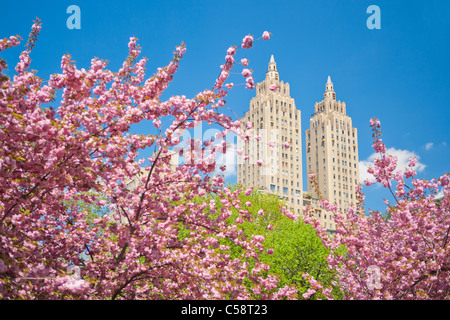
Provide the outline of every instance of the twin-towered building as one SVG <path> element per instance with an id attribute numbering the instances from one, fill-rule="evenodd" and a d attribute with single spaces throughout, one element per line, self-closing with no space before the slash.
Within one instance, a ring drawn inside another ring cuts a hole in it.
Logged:
<path id="1" fill-rule="evenodd" d="M 247 160 L 239 162 L 237 171 L 238 183 L 277 194 L 285 200 L 292 211 L 299 214 L 309 205 L 324 226 L 331 232 L 335 229 L 333 215 L 321 209 L 316 189 L 308 180 L 307 191 L 303 191 L 301 111 L 296 108 L 294 99 L 290 95 L 290 85 L 280 80 L 276 64 L 272 54 L 264 80 L 256 85 L 256 96 L 250 100 L 250 109 L 240 121 L 244 123 L 251 122 L 256 135 L 261 137 L 260 141 L 251 140 L 248 144 L 238 141 L 245 154 L 250 155 Z M 305 131 L 306 164 L 307 174 L 314 173 L 321 196 L 338 205 L 342 209 L 356 204 L 355 186 L 359 181 L 357 129 L 353 127 L 351 118 L 346 114 L 346 102 L 336 101 L 336 95 L 330 77 L 328 77 L 323 101 L 316 103 L 314 113 L 311 117 L 309 128 Z M 274 84 L 278 87 L 274 92 L 269 87 Z M 256 162 L 262 158 L 263 164 Z"/>

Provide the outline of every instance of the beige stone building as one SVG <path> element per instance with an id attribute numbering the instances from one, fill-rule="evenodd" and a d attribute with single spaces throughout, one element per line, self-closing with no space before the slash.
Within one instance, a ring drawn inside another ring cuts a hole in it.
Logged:
<path id="1" fill-rule="evenodd" d="M 250 157 L 245 161 L 238 161 L 238 183 L 275 193 L 286 200 L 290 208 L 296 213 L 301 213 L 302 205 L 302 150 L 301 111 L 296 108 L 294 99 L 290 95 L 290 88 L 289 83 L 281 81 L 275 60 L 272 54 L 264 81 L 256 85 L 256 96 L 250 100 L 250 109 L 240 121 L 244 123 L 253 122 L 254 135 L 261 135 L 261 140 L 257 142 L 251 138 L 250 143 L 244 145 L 242 141 L 238 139 L 238 146 Z M 269 87 L 275 83 L 277 90 L 272 92 Z M 263 164 L 259 167 L 257 159 L 263 159 Z M 276 147 L 270 147 L 268 142 L 274 142 Z M 285 147 L 286 141 L 290 144 L 290 148 Z"/>
<path id="2" fill-rule="evenodd" d="M 307 173 L 315 173 L 320 193 L 324 198 L 339 205 L 340 209 L 345 209 L 349 205 L 354 206 L 356 202 L 355 186 L 359 181 L 359 165 L 357 130 L 352 124 L 352 120 L 346 113 L 346 102 L 336 101 L 336 94 L 329 76 L 325 88 L 324 98 L 321 102 L 315 103 L 315 111 L 310 120 L 310 128 L 306 130 L 305 136 L 306 146 L 306 157 Z M 322 211 L 319 215 L 323 226 L 331 230 L 335 230 L 333 216 Z M 318 198 L 318 194 L 308 178 L 308 191 L 314 198 Z"/>
<path id="3" fill-rule="evenodd" d="M 296 108 L 294 99 L 290 95 L 289 84 L 280 80 L 276 64 L 272 55 L 264 81 L 256 85 L 256 96 L 250 100 L 250 109 L 240 121 L 244 123 L 253 122 L 253 133 L 262 137 L 259 142 L 250 139 L 250 143 L 245 144 L 238 138 L 238 146 L 250 157 L 246 160 L 238 160 L 237 176 L 239 184 L 264 190 L 278 195 L 284 199 L 291 210 L 296 213 L 301 213 L 308 205 L 320 219 L 322 225 L 332 232 L 335 228 L 333 216 L 322 209 L 318 200 L 319 196 L 308 180 L 307 192 L 303 191 L 302 162 L 301 111 Z M 356 203 L 355 186 L 358 182 L 358 151 L 357 130 L 353 127 L 351 118 L 347 115 L 345 102 L 336 101 L 336 94 L 329 76 L 323 101 L 315 104 L 315 111 L 310 120 L 310 128 L 306 130 L 306 163 L 307 173 L 316 173 L 319 190 L 323 197 L 343 208 Z M 269 88 L 273 84 L 277 84 L 277 90 L 272 92 Z M 276 143 L 274 149 L 268 146 L 270 140 Z M 264 160 L 261 166 L 257 164 L 258 159 Z M 284 147 L 286 141 L 291 145 L 288 149 Z"/>

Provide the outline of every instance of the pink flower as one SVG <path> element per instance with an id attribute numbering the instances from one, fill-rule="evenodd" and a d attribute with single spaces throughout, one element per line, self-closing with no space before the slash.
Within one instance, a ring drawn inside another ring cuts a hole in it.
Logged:
<path id="1" fill-rule="evenodd" d="M 227 50 L 227 54 L 230 55 L 234 55 L 236 52 L 236 47 L 234 46 L 232 47 L 231 47 Z"/>
<path id="2" fill-rule="evenodd" d="M 316 291 L 316 290 L 309 288 L 306 293 L 305 293 L 302 295 L 304 299 L 309 299 Z"/>
<path id="3" fill-rule="evenodd" d="M 228 79 L 229 73 L 229 72 L 225 70 L 222 70 L 222 71 L 219 76 L 219 80 L 222 81 L 226 81 L 227 77 Z"/>
<path id="4" fill-rule="evenodd" d="M 257 164 L 258 166 L 262 166 L 263 162 L 263 160 L 259 159 L 258 161 L 257 159 Z"/>
<path id="5" fill-rule="evenodd" d="M 412 167 L 414 167 L 415 166 L 417 162 L 417 158 L 413 157 L 412 156 L 409 160 L 409 165 L 407 166 Z"/>
<path id="6" fill-rule="evenodd" d="M 247 207 L 250 207 L 252 205 L 250 201 L 248 201 L 245 203 Z"/>
<path id="7" fill-rule="evenodd" d="M 269 224 L 267 227 L 268 230 L 273 230 L 273 225 Z"/>
<path id="8" fill-rule="evenodd" d="M 268 249 L 267 252 L 267 254 L 272 255 L 274 252 L 274 250 L 272 249 Z"/>
<path id="9" fill-rule="evenodd" d="M 286 142 L 284 145 L 285 148 L 289 148 L 290 146 L 289 142 Z"/>
<path id="10" fill-rule="evenodd" d="M 245 78 L 251 75 L 252 73 L 252 71 L 248 69 L 243 69 L 242 74 Z"/>
<path id="11" fill-rule="evenodd" d="M 269 89 L 272 91 L 276 91 L 277 89 L 277 85 L 275 84 L 273 84 L 269 86 Z"/>
<path id="12" fill-rule="evenodd" d="M 248 189 L 246 190 L 245 190 L 244 194 L 247 196 L 251 195 L 253 191 L 252 189 Z"/>
<path id="13" fill-rule="evenodd" d="M 225 59 L 228 64 L 231 64 L 227 66 L 224 66 L 224 69 L 230 69 L 229 66 L 233 64 L 235 60 L 232 55 L 227 55 L 226 54 Z"/>
<path id="14" fill-rule="evenodd" d="M 0 273 L 2 273 L 8 270 L 7 269 L 7 268 L 3 261 L 3 260 L 0 259 Z"/>
<path id="15" fill-rule="evenodd" d="M 161 120 L 158 118 L 157 118 L 153 120 L 153 123 L 156 128 L 159 128 L 161 125 Z"/>
<path id="16" fill-rule="evenodd" d="M 414 170 L 408 169 L 406 170 L 405 171 L 405 178 L 407 178 L 407 179 L 412 177 L 416 175 L 416 172 Z"/>
<path id="17" fill-rule="evenodd" d="M 243 40 L 242 44 L 242 48 L 248 49 L 252 47 L 253 40 L 253 36 L 249 35 L 248 35 L 244 37 Z"/>
<path id="18" fill-rule="evenodd" d="M 272 148 L 273 147 L 277 144 L 273 141 L 269 141 L 268 146 Z"/>
<path id="19" fill-rule="evenodd" d="M 41 25 L 37 23 L 36 23 L 32 25 L 32 29 L 36 31 L 37 32 L 39 32 L 41 29 Z"/>
<path id="20" fill-rule="evenodd" d="M 262 36 L 264 40 L 266 40 L 270 39 L 271 32 L 270 34 L 268 31 L 264 31 Z"/>
<path id="21" fill-rule="evenodd" d="M 246 127 L 247 129 L 251 129 L 253 126 L 252 122 L 247 122 Z"/>
<path id="22" fill-rule="evenodd" d="M 223 90 L 220 90 L 217 92 L 218 96 L 222 97 L 226 97 L 228 93 L 226 90 L 222 89 Z M 219 103 L 220 105 L 220 100 Z"/>
<path id="23" fill-rule="evenodd" d="M 258 212 L 258 213 L 260 216 L 264 216 L 265 214 L 264 210 L 262 209 L 261 208 Z"/>
<path id="24" fill-rule="evenodd" d="M 248 64 L 249 60 L 245 58 L 241 59 L 241 64 L 244 66 L 248 66 Z"/>
<path id="25" fill-rule="evenodd" d="M 247 89 L 251 89 L 255 88 L 255 85 L 253 77 L 249 76 L 251 77 L 247 77 L 246 80 L 247 83 L 246 86 Z"/>
<path id="26" fill-rule="evenodd" d="M 176 49 L 176 50 L 180 56 L 183 56 L 186 51 L 186 48 L 181 46 L 177 46 Z"/>
<path id="27" fill-rule="evenodd" d="M 380 121 L 375 119 L 376 118 L 371 118 L 370 121 L 370 125 L 373 127 L 380 127 Z"/>
<path id="28" fill-rule="evenodd" d="M 225 87 L 227 87 L 227 89 L 231 90 L 233 86 L 233 83 L 229 83 L 225 84 Z"/>

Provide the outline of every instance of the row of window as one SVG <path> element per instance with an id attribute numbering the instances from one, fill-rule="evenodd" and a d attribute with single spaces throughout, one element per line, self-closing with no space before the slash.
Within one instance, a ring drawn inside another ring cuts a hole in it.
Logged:
<path id="1" fill-rule="evenodd" d="M 341 105 L 341 107 L 339 107 L 335 104 L 334 103 L 333 108 L 330 103 L 328 106 L 329 111 L 330 110 L 332 110 L 337 111 L 343 113 L 344 111 L 344 110 Z M 324 112 L 326 107 L 326 105 L 319 103 L 318 107 L 317 108 L 317 112 Z M 335 97 L 335 94 L 333 94 L 333 97 Z"/>
<path id="2" fill-rule="evenodd" d="M 338 126 L 334 127 L 335 126 L 331 126 L 331 132 L 334 132 L 334 128 L 337 133 L 339 133 L 339 130 Z M 347 123 L 347 136 L 351 137 L 350 136 L 350 130 L 351 128 L 349 123 Z M 323 124 L 321 127 L 322 134 L 325 132 Z M 343 129 L 341 129 L 341 134 L 344 135 L 345 135 L 345 130 Z M 312 123 L 317 125 L 318 126 L 320 124 L 318 120 L 315 122 Z M 315 136 L 318 136 L 317 129 L 314 130 Z M 351 136 L 354 137 L 355 137 L 355 133 L 352 129 L 352 133 Z M 310 139 L 310 133 L 308 133 L 308 139 Z M 333 133 L 332 136 L 333 138 Z M 337 119 L 336 120 L 337 122 Z M 342 123 L 342 120 L 341 121 Z"/>

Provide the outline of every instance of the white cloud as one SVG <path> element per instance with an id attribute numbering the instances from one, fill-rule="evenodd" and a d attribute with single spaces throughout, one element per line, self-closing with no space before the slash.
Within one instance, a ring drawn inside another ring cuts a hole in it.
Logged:
<path id="1" fill-rule="evenodd" d="M 435 195 L 435 199 L 443 198 L 444 196 L 444 189 L 442 189 Z"/>
<path id="2" fill-rule="evenodd" d="M 425 168 L 427 166 L 419 161 L 420 157 L 416 153 L 412 151 L 393 148 L 389 148 L 386 152 L 388 154 L 394 156 L 398 159 L 397 164 L 396 170 L 404 171 L 404 169 L 408 168 L 409 158 L 414 157 L 418 160 L 414 168 L 418 172 L 422 172 Z M 373 161 L 374 163 L 375 158 L 379 158 L 379 153 L 373 153 L 366 159 L 359 162 L 359 171 L 360 183 L 363 183 L 366 179 L 370 181 L 375 182 L 373 175 L 367 172 L 368 167 L 373 165 Z"/>
<path id="3" fill-rule="evenodd" d="M 434 143 L 432 142 L 428 142 L 427 144 L 426 142 L 425 149 L 428 150 L 429 150 L 433 147 Z"/>
<path id="4" fill-rule="evenodd" d="M 363 184 L 366 180 L 370 181 L 375 182 L 374 176 L 367 172 L 369 166 L 373 165 L 374 155 L 376 154 L 373 154 L 370 156 L 365 160 L 360 161 L 359 164 L 359 175 L 360 183 Z"/>

